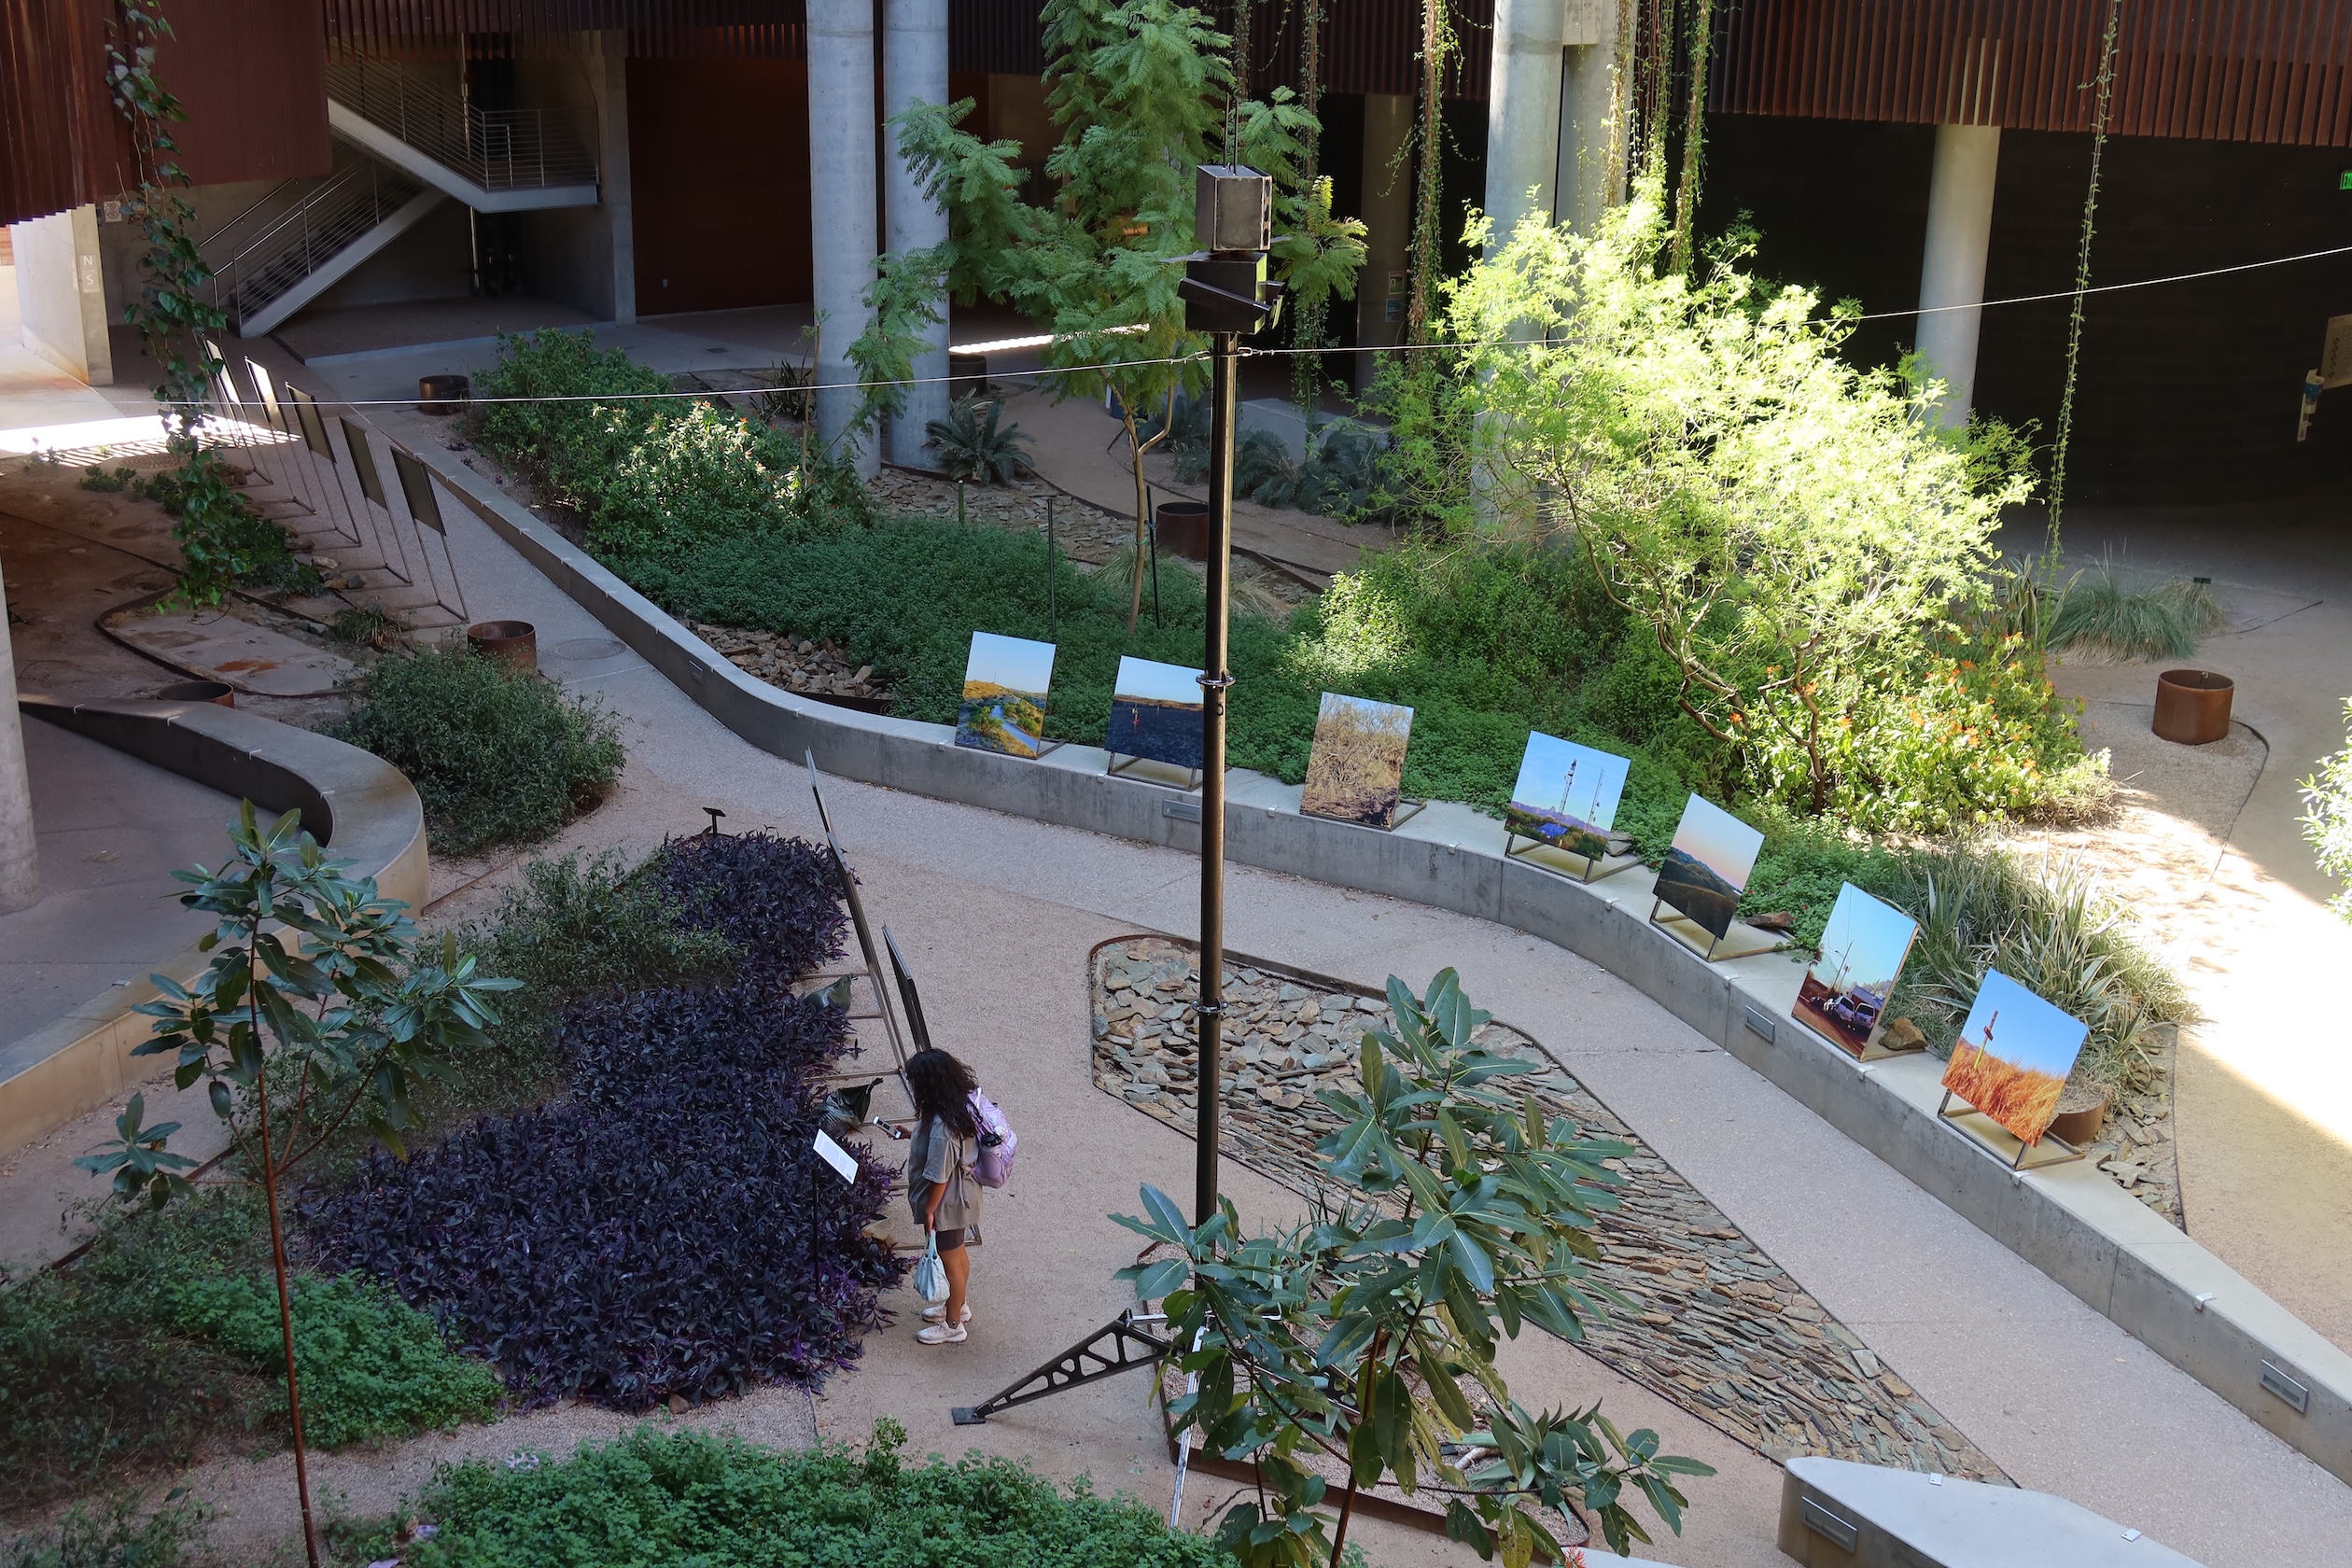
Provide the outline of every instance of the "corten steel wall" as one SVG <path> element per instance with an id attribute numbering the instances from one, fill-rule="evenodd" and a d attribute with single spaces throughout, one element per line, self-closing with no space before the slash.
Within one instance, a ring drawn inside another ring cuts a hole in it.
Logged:
<path id="1" fill-rule="evenodd" d="M 175 35 L 158 49 L 156 77 L 181 103 L 187 119 L 169 127 L 180 163 L 197 185 L 324 175 L 332 164 L 324 94 L 324 39 L 315 0 L 172 0 L 168 12 Z M 107 0 L 0 0 L 0 221 L 13 221 L 114 197 L 135 181 L 128 137 L 105 87 L 107 24 L 115 12 Z"/>
<path id="2" fill-rule="evenodd" d="M 2056 132 L 2091 131 L 2107 0 L 1746 0 L 1729 10 L 1711 84 L 1710 106 L 1720 112 L 1912 123 L 1956 123 Z M 2118 134 L 2316 146 L 2352 146 L 2352 7 L 2338 0 L 2133 0 L 2121 8 L 2109 131 Z"/>
<path id="3" fill-rule="evenodd" d="M 812 298 L 806 65 L 799 62 L 760 59 L 633 60 L 628 72 L 628 100 L 637 307 L 644 315 L 805 301 Z"/>
<path id="4" fill-rule="evenodd" d="M 131 159 L 127 137 L 105 87 L 105 24 L 112 10 L 105 0 L 0 0 L 0 222 L 17 221 L 88 203 L 130 184 Z"/>

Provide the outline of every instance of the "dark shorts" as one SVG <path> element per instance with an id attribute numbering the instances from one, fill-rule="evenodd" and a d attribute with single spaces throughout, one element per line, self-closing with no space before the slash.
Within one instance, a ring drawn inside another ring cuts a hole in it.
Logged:
<path id="1" fill-rule="evenodd" d="M 962 1249 L 965 1245 L 965 1231 L 961 1228 L 950 1229 L 940 1229 L 934 1232 L 937 1251 L 943 1253 Z"/>

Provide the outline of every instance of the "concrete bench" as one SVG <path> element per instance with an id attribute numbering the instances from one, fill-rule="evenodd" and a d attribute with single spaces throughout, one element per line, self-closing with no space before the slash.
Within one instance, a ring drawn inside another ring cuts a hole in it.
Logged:
<path id="1" fill-rule="evenodd" d="M 2041 1492 L 1811 1456 L 1792 1460 L 1785 1478 L 1777 1543 L 1783 1553 L 1809 1568 L 2200 1568 L 2191 1559 L 2065 1499 Z"/>

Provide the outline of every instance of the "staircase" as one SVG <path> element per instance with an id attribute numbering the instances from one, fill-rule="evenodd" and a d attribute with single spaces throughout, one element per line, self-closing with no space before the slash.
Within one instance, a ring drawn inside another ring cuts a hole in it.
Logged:
<path id="1" fill-rule="evenodd" d="M 353 154 L 326 178 L 283 181 L 204 242 L 213 273 L 213 297 L 241 338 L 266 335 L 410 228 L 446 198 L 399 171 L 365 155 Z"/>
<path id="2" fill-rule="evenodd" d="M 483 214 L 597 204 L 599 198 L 592 115 L 574 109 L 484 110 L 466 102 L 455 90 L 396 62 L 344 61 L 329 63 L 328 77 L 329 128 L 340 144 L 335 172 L 323 178 L 283 181 L 203 243 L 214 272 L 213 297 L 243 338 L 266 335 L 410 228 L 442 201 L 452 198 Z"/>
<path id="3" fill-rule="evenodd" d="M 349 60 L 329 63 L 328 74 L 329 127 L 336 135 L 478 212 L 497 213 L 595 204 L 599 201 L 591 115 L 568 108 L 484 110 L 464 100 L 457 92 L 397 62 Z"/>

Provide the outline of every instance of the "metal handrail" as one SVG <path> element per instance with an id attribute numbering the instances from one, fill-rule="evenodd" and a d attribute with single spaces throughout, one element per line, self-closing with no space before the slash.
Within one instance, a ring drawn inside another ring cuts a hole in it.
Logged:
<path id="1" fill-rule="evenodd" d="M 597 174 L 591 130 L 582 112 L 567 108 L 489 110 L 475 107 L 455 92 L 415 75 L 399 62 L 347 60 L 329 64 L 329 96 L 414 148 L 488 190 L 513 190 L 596 183 Z"/>
<path id="2" fill-rule="evenodd" d="M 422 189 L 414 181 L 370 159 L 330 175 L 232 256 L 214 265 L 213 303 L 229 312 L 235 327 L 279 297 L 362 234 L 414 198 Z"/>

